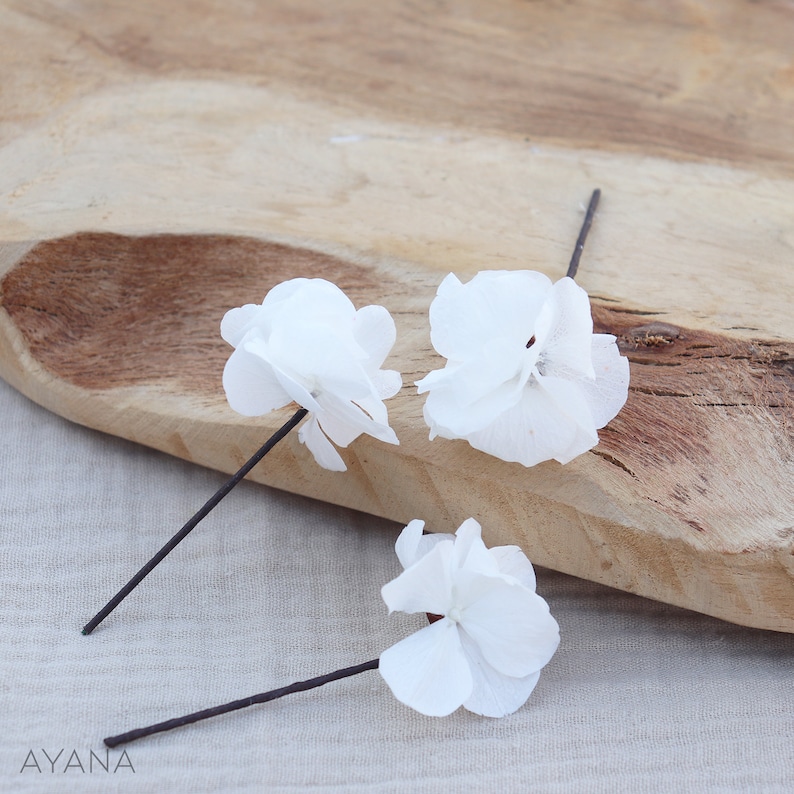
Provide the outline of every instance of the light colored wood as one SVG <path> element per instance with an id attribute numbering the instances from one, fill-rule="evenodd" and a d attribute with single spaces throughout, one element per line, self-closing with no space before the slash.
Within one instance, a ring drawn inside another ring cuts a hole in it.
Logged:
<path id="1" fill-rule="evenodd" d="M 357 304 L 383 303 L 395 314 L 399 339 L 389 365 L 402 370 L 406 386 L 388 405 L 400 448 L 362 438 L 344 453 L 349 473 L 324 473 L 292 437 L 254 472 L 261 482 L 403 521 L 422 516 L 433 530 L 449 531 L 471 514 L 483 522 L 489 542 L 520 542 L 534 562 L 748 625 L 794 632 L 794 322 L 791 309 L 794 292 L 794 60 L 794 13 L 787 4 L 695 3 L 665 6 L 664 13 L 632 3 L 396 3 L 138 4 L 122 9 L 100 4 L 34 2 L 4 3 L 0 55 L 5 91 L 0 107 L 0 374 L 31 398 L 68 418 L 230 472 L 285 419 L 285 412 L 252 422 L 225 407 L 219 378 L 226 352 L 216 330 L 225 307 L 258 300 L 280 278 L 308 274 L 330 275 L 348 289 Z M 537 268 L 556 278 L 564 272 L 591 188 L 605 191 L 578 280 L 595 297 L 597 322 L 619 334 L 632 363 L 632 391 L 626 409 L 603 433 L 599 448 L 564 467 L 552 462 L 529 470 L 487 458 L 462 442 L 428 441 L 413 381 L 442 362 L 430 349 L 427 309 L 439 281 L 450 270 L 464 277 L 486 268 Z"/>

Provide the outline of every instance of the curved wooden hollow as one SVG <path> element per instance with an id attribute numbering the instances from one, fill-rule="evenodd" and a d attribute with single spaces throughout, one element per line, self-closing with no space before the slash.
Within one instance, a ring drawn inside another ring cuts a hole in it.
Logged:
<path id="1" fill-rule="evenodd" d="M 675 326 L 654 319 L 657 313 L 601 299 L 592 303 L 596 329 L 614 334 L 631 362 L 632 384 L 627 406 L 602 433 L 599 447 L 564 467 L 552 461 L 530 469 L 491 458 L 458 441 L 428 441 L 413 381 L 443 362 L 430 348 L 427 313 L 439 276 L 418 264 L 385 262 L 247 237 L 212 235 L 159 235 L 136 237 L 102 233 L 81 233 L 25 247 L 0 284 L 0 375 L 37 402 L 74 421 L 231 473 L 287 418 L 290 408 L 253 421 L 236 415 L 226 405 L 219 379 L 229 350 L 218 334 L 218 322 L 228 307 L 259 301 L 273 284 L 298 275 L 333 279 L 358 306 L 380 302 L 394 314 L 399 340 L 387 365 L 403 372 L 405 387 L 387 406 L 401 444 L 398 448 L 363 437 L 342 453 L 350 469 L 345 475 L 320 470 L 293 436 L 251 475 L 259 482 L 403 522 L 421 516 L 432 530 L 449 531 L 471 514 L 480 520 L 490 543 L 519 543 L 535 563 L 743 624 L 794 632 L 794 438 L 791 420 L 794 389 L 794 344 L 780 341 L 746 340 Z"/>

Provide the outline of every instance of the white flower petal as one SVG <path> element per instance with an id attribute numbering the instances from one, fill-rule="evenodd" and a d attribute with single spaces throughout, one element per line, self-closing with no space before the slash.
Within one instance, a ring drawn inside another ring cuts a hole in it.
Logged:
<path id="1" fill-rule="evenodd" d="M 292 399 L 278 381 L 269 363 L 261 358 L 248 352 L 242 348 L 238 348 L 231 355 L 225 366 L 222 380 L 225 393 L 230 406 L 235 411 L 246 416 L 258 416 L 287 405 Z"/>
<path id="2" fill-rule="evenodd" d="M 317 463 L 323 468 L 333 471 L 345 472 L 347 468 L 342 458 L 323 432 L 319 425 L 316 416 L 310 415 L 306 423 L 299 427 L 299 441 L 304 444 L 312 453 Z"/>
<path id="3" fill-rule="evenodd" d="M 498 672 L 514 677 L 524 677 L 542 668 L 554 654 L 559 643 L 559 627 L 549 612 L 547 603 L 535 593 L 516 583 L 461 571 L 453 578 L 453 586 L 465 594 L 466 603 L 462 604 L 460 626 L 477 644 L 487 662 Z"/>
<path id="4" fill-rule="evenodd" d="M 379 370 L 396 341 L 396 329 L 394 321 L 389 313 L 383 306 L 375 305 L 370 305 L 359 309 L 356 313 L 352 328 L 354 338 L 368 356 L 370 372 Z"/>
<path id="5" fill-rule="evenodd" d="M 630 375 L 628 358 L 621 356 L 614 336 L 606 334 L 594 334 L 592 338 L 592 358 L 596 379 L 594 383 L 583 381 L 579 384 L 594 421 L 596 428 L 602 428 L 616 416 L 627 400 Z"/>
<path id="6" fill-rule="evenodd" d="M 326 433 L 337 445 L 345 447 L 361 434 L 366 433 L 386 443 L 398 444 L 399 442 L 393 430 L 388 424 L 376 422 L 364 411 L 354 403 L 340 399 L 330 392 L 324 392 L 317 398 L 322 410 L 317 414 L 321 425 Z"/>
<path id="7" fill-rule="evenodd" d="M 518 402 L 536 354 L 527 350 L 525 344 L 517 344 L 504 338 L 498 338 L 481 345 L 466 362 L 460 364 L 448 363 L 444 370 L 433 371 L 416 383 L 420 394 L 429 391 L 425 413 L 429 426 L 444 437 L 463 438 L 485 427 Z M 528 357 L 533 360 L 527 367 Z"/>
<path id="8" fill-rule="evenodd" d="M 299 277 L 281 282 L 270 289 L 263 300 L 262 305 L 272 310 L 278 304 L 284 302 L 303 289 L 309 284 L 310 279 Z"/>
<path id="9" fill-rule="evenodd" d="M 363 433 L 370 429 L 372 423 L 365 413 L 348 402 L 342 401 L 330 394 L 324 393 L 317 398 L 322 409 L 317 412 L 318 421 L 324 432 L 335 445 L 345 448 Z"/>
<path id="10" fill-rule="evenodd" d="M 556 457 L 570 449 L 579 432 L 576 422 L 560 410 L 554 399 L 547 391 L 536 386 L 525 388 L 518 404 L 504 413 L 495 421 L 481 431 L 469 435 L 467 439 L 472 446 L 507 461 L 518 462 L 528 467 Z"/>
<path id="11" fill-rule="evenodd" d="M 452 558 L 452 567 L 487 575 L 494 576 L 499 573 L 498 564 L 485 545 L 481 537 L 481 526 L 473 517 L 464 521 L 456 532 Z"/>
<path id="12" fill-rule="evenodd" d="M 465 404 L 461 402 L 461 396 L 468 393 L 464 382 L 457 382 L 451 377 L 450 381 L 430 391 L 424 407 L 425 421 L 431 429 L 431 439 L 435 434 L 447 438 L 464 438 L 485 428 L 520 401 L 524 390 L 517 377 L 495 388 L 476 402 Z"/>
<path id="13" fill-rule="evenodd" d="M 310 323 L 335 327 L 351 327 L 356 311 L 352 303 L 342 290 L 334 284 L 324 279 L 295 279 L 275 286 L 268 294 L 263 303 L 279 321 L 297 327 Z"/>
<path id="14" fill-rule="evenodd" d="M 541 388 L 553 402 L 558 415 L 566 417 L 573 431 L 567 446 L 561 445 L 553 457 L 561 463 L 566 463 L 590 449 L 598 443 L 598 434 L 582 386 L 585 381 L 574 382 L 559 378 L 538 376 L 538 382 Z"/>
<path id="15" fill-rule="evenodd" d="M 404 528 L 401 532 L 395 544 L 395 551 L 404 570 L 414 564 L 421 556 L 418 552 L 419 543 L 423 536 L 425 522 L 418 519 L 412 519 Z"/>
<path id="16" fill-rule="evenodd" d="M 448 716 L 468 699 L 472 691 L 472 674 L 461 644 L 458 629 L 451 621 L 444 619 L 436 622 L 411 635 L 385 651 L 380 657 L 379 672 L 399 701 L 428 716 Z"/>
<path id="17" fill-rule="evenodd" d="M 524 704 L 534 689 L 540 677 L 540 670 L 520 678 L 503 675 L 488 664 L 476 644 L 465 632 L 461 630 L 460 639 L 470 666 L 473 681 L 472 694 L 463 704 L 466 709 L 479 715 L 497 718 L 513 713 Z"/>
<path id="18" fill-rule="evenodd" d="M 390 398 L 396 395 L 402 387 L 403 382 L 400 373 L 394 370 L 381 370 L 372 374 L 371 377 L 376 393 L 381 400 Z"/>
<path id="19" fill-rule="evenodd" d="M 515 578 L 524 586 L 533 591 L 536 591 L 536 577 L 534 569 L 531 563 L 524 553 L 517 545 L 492 547 L 489 552 L 496 561 L 501 574 Z"/>
<path id="20" fill-rule="evenodd" d="M 563 378 L 582 376 L 594 381 L 595 375 L 592 363 L 592 320 L 588 294 L 570 278 L 563 278 L 554 284 L 548 295 L 538 318 L 536 333 L 536 343 L 540 351 L 538 366 L 540 373 Z"/>
<path id="21" fill-rule="evenodd" d="M 434 348 L 446 358 L 458 361 L 464 361 L 471 350 L 477 349 L 485 340 L 494 337 L 506 337 L 518 343 L 526 344 L 534 333 L 535 321 L 546 291 L 551 288 L 551 281 L 543 274 L 531 271 L 482 271 L 464 286 L 452 273 L 444 279 L 430 308 L 431 338 Z"/>
<path id="22" fill-rule="evenodd" d="M 314 412 L 320 410 L 320 406 L 305 387 L 295 379 L 294 374 L 286 373 L 279 367 L 278 363 L 273 361 L 274 357 L 272 348 L 257 332 L 251 332 L 244 339 L 237 352 L 244 352 L 256 357 L 267 363 L 281 388 L 289 397 L 293 401 L 310 411 Z"/>
<path id="23" fill-rule="evenodd" d="M 223 339 L 235 348 L 239 346 L 246 333 L 267 317 L 261 305 L 253 304 L 248 304 L 227 311 L 221 321 L 220 332 Z"/>
<path id="24" fill-rule="evenodd" d="M 518 376 L 521 370 L 522 356 L 526 351 L 525 345 L 502 337 L 487 340 L 478 346 L 464 362 L 448 365 L 440 374 L 432 373 L 416 383 L 420 394 L 432 387 L 443 385 L 457 392 L 456 397 L 463 407 L 476 402 L 506 382 Z"/>
<path id="25" fill-rule="evenodd" d="M 402 530 L 395 544 L 395 548 L 399 561 L 404 569 L 408 568 L 424 556 L 438 543 L 445 540 L 454 541 L 456 536 L 445 533 L 438 533 L 424 534 L 425 521 L 414 519 Z"/>
<path id="26" fill-rule="evenodd" d="M 368 396 L 373 390 L 363 365 L 363 352 L 356 344 L 324 325 L 304 323 L 296 327 L 283 326 L 273 330 L 269 340 L 271 356 L 275 366 L 295 379 L 313 393 L 326 391 L 348 400 Z"/>
<path id="27" fill-rule="evenodd" d="M 424 612 L 442 615 L 446 614 L 451 606 L 451 582 L 450 571 L 454 542 L 443 541 L 437 543 L 434 547 L 396 578 L 382 587 L 381 594 L 390 612 L 401 611 L 408 613 Z"/>
<path id="28" fill-rule="evenodd" d="M 388 426 L 388 412 L 386 406 L 380 398 L 370 395 L 371 396 L 360 398 L 356 398 L 351 404 L 357 408 L 363 410 L 366 415 L 371 418 L 374 423 L 379 425 Z"/>
<path id="29" fill-rule="evenodd" d="M 280 385 L 293 401 L 312 412 L 318 412 L 322 409 L 309 391 L 301 384 L 275 366 L 273 372 Z"/>

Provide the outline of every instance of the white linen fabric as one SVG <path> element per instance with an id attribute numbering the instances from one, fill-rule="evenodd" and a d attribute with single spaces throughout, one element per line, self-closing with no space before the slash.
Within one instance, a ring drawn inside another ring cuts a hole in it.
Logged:
<path id="1" fill-rule="evenodd" d="M 393 548 L 400 525 L 248 483 L 242 485 L 89 637 L 80 636 L 80 627 L 225 479 L 222 475 L 67 422 L 33 404 L 0 381 L 2 619 L 0 628 L 0 791 L 19 792 L 527 792 L 790 792 L 794 773 L 794 636 L 747 629 L 540 569 L 536 587 L 560 624 L 562 641 L 526 706 L 498 721 L 460 710 L 447 718 L 428 718 L 397 702 L 376 671 L 140 741 L 109 752 L 110 771 L 89 764 L 91 750 L 104 762 L 103 737 L 371 659 L 424 624 L 421 615 L 387 615 L 379 589 L 402 570 Z M 52 771 L 48 761 L 63 750 Z"/>

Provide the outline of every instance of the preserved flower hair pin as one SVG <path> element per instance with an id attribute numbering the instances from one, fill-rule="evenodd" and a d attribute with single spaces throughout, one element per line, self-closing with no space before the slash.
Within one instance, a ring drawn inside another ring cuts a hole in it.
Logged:
<path id="1" fill-rule="evenodd" d="M 235 349 L 224 369 L 223 384 L 229 404 L 235 411 L 246 416 L 259 416 L 295 401 L 310 413 L 308 421 L 299 431 L 299 440 L 307 446 L 321 467 L 335 471 L 346 471 L 346 466 L 331 442 L 343 448 L 364 433 L 387 443 L 398 444 L 398 439 L 389 424 L 384 399 L 394 396 L 403 385 L 399 372 L 380 369 L 395 342 L 396 332 L 393 318 L 383 306 L 371 305 L 358 310 L 338 287 L 323 279 L 294 279 L 273 287 L 261 305 L 250 304 L 228 311 L 221 324 L 221 335 Z"/>
<path id="2" fill-rule="evenodd" d="M 536 581 L 531 563 L 517 545 L 488 549 L 482 541 L 480 524 L 470 517 L 452 534 L 423 535 L 424 521 L 412 520 L 402 531 L 396 543 L 396 552 L 405 571 L 382 588 L 382 596 L 390 612 L 427 613 L 431 623 L 383 652 L 379 658 L 314 678 L 104 739 L 109 747 L 302 691 L 376 668 L 399 701 L 427 716 L 446 716 L 461 707 L 483 716 L 502 717 L 514 712 L 524 704 L 538 682 L 541 669 L 548 663 L 559 645 L 559 628 L 544 599 L 535 593 Z"/>
<path id="3" fill-rule="evenodd" d="M 573 280 L 600 195 L 598 189 L 593 193 L 566 277 L 554 283 L 544 274 L 532 271 L 482 271 L 464 285 L 451 273 L 443 280 L 430 307 L 431 341 L 436 351 L 448 360 L 443 369 L 433 371 L 416 383 L 420 394 L 428 393 L 423 415 L 430 429 L 430 438 L 465 439 L 473 447 L 509 462 L 518 462 L 528 467 L 553 459 L 565 464 L 598 444 L 598 431 L 617 415 L 628 397 L 629 361 L 620 355 L 614 335 L 593 333 L 589 297 Z"/>
<path id="4" fill-rule="evenodd" d="M 392 317 L 383 306 L 369 305 L 358 310 L 340 288 L 325 279 L 296 278 L 282 283 L 270 290 L 261 305 L 250 304 L 228 311 L 221 322 L 221 335 L 234 349 L 223 371 L 223 385 L 230 407 L 245 416 L 259 416 L 296 402 L 301 407 L 213 496 L 108 603 L 81 631 L 89 635 L 243 478 L 280 441 L 308 415 L 298 435 L 322 468 L 342 472 L 347 469 L 335 446 L 346 447 L 363 433 L 390 444 L 400 443 L 389 424 L 384 399 L 394 396 L 403 385 L 399 372 L 380 369 L 395 342 L 396 332 Z"/>

